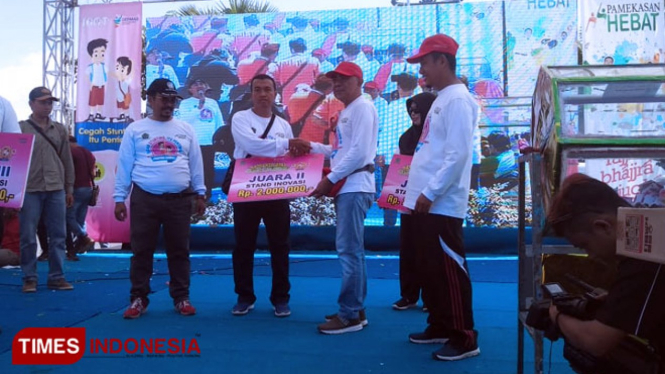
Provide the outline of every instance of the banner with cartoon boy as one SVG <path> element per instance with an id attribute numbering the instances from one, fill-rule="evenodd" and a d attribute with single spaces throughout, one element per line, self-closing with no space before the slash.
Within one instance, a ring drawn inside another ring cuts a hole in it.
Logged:
<path id="1" fill-rule="evenodd" d="M 91 237 L 97 241 L 110 242 L 127 242 L 129 238 L 129 221 L 119 222 L 113 218 L 113 207 L 112 197 L 117 153 L 124 131 L 128 124 L 141 117 L 142 8 L 141 2 L 130 3 L 104 4 L 80 6 L 77 101 L 75 136 L 80 145 L 94 152 L 97 160 L 95 181 L 100 187 L 100 203 L 89 209 L 87 223 Z"/>

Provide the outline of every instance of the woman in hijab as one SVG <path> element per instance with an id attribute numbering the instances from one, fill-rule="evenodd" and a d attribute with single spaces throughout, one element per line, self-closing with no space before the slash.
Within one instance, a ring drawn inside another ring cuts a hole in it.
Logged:
<path id="1" fill-rule="evenodd" d="M 410 214 L 402 214 L 400 228 L 400 262 L 399 266 L 400 288 L 401 298 L 391 306 L 396 310 L 405 310 L 416 306 L 420 297 L 421 287 L 418 281 L 417 276 L 418 271 L 416 265 L 415 253 L 409 244 L 415 242 L 408 237 L 408 233 L 414 231 L 407 229 L 412 223 Z M 411 118 L 412 126 L 403 133 L 399 140 L 399 146 L 400 154 L 405 155 L 413 156 L 423 130 L 423 124 L 436 97 L 433 93 L 425 92 L 408 99 L 406 103 L 406 108 Z M 426 311 L 426 306 L 423 304 L 423 310 Z"/>

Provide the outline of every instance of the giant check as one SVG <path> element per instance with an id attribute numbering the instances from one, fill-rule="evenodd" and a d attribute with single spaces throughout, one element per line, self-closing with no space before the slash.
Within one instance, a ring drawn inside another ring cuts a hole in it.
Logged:
<path id="1" fill-rule="evenodd" d="M 34 142 L 34 134 L 0 133 L 0 207 L 13 208 L 17 209 L 22 207 L 30 164 Z"/>
<path id="2" fill-rule="evenodd" d="M 406 189 L 412 156 L 402 155 L 395 154 L 393 157 L 379 198 L 377 204 L 380 208 L 397 210 L 401 212 L 407 212 L 410 210 L 403 206 L 404 200 L 406 193 Z"/>
<path id="3" fill-rule="evenodd" d="M 322 178 L 322 171 L 324 158 L 322 154 L 310 154 L 305 156 L 295 157 L 287 156 L 272 158 L 254 157 L 236 160 L 235 169 L 227 198 L 228 202 L 242 202 L 287 199 L 308 196 Z"/>

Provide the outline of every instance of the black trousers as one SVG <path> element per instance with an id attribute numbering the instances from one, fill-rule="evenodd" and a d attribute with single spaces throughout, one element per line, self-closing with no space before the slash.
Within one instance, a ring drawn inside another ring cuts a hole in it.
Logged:
<path id="1" fill-rule="evenodd" d="M 238 302 L 247 303 L 254 303 L 256 299 L 253 283 L 254 252 L 255 254 L 259 223 L 263 220 L 266 230 L 270 253 L 272 274 L 272 288 L 270 300 L 273 305 L 288 303 L 290 298 L 289 261 L 290 244 L 289 240 L 290 228 L 290 209 L 288 200 L 269 201 L 238 203 L 233 203 L 234 219 L 234 229 L 236 245 L 232 255 L 234 273 L 235 291 L 238 296 Z"/>
<path id="2" fill-rule="evenodd" d="M 421 292 L 420 280 L 418 274 L 419 272 L 416 260 L 416 250 L 414 246 L 414 235 L 413 219 L 411 214 L 401 214 L 400 237 L 399 268 L 400 290 L 401 297 L 415 303 L 419 300 Z"/>
<path id="3" fill-rule="evenodd" d="M 211 144 L 206 146 L 200 146 L 201 150 L 202 158 L 203 162 L 204 182 L 206 186 L 208 192 L 210 193 L 215 186 L 214 180 L 215 178 L 215 171 L 214 167 L 215 151 L 214 147 Z"/>
<path id="4" fill-rule="evenodd" d="M 447 334 L 452 344 L 465 348 L 475 347 L 476 343 L 472 306 L 472 289 L 465 256 L 462 230 L 463 220 L 447 216 L 431 214 L 417 214 L 412 217 L 413 246 L 416 250 L 416 259 L 423 290 L 422 298 L 429 311 L 428 322 L 428 329 L 433 332 Z"/>
<path id="5" fill-rule="evenodd" d="M 131 283 L 130 300 L 142 298 L 147 306 L 153 267 L 153 258 L 157 245 L 160 228 L 163 228 L 165 247 L 170 278 L 169 287 L 169 292 L 175 303 L 189 299 L 190 275 L 189 241 L 190 235 L 190 220 L 192 213 L 192 195 L 186 194 L 166 196 L 151 194 L 134 185 L 130 199 L 130 214 L 131 224 L 130 231 L 132 255 L 130 263 L 130 279 Z"/>

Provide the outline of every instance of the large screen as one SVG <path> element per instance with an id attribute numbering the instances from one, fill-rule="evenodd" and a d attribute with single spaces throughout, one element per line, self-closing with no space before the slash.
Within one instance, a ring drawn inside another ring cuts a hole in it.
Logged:
<path id="1" fill-rule="evenodd" d="M 407 64 L 405 58 L 414 53 L 424 38 L 435 33 L 445 33 L 458 40 L 457 71 L 482 106 L 480 133 L 475 142 L 478 153 L 467 225 L 509 227 L 517 225 L 517 157 L 520 148 L 529 145 L 530 97 L 539 64 L 546 62 L 563 65 L 576 64 L 574 33 L 563 32 L 576 23 L 574 3 L 551 9 L 534 9 L 534 1 L 514 0 L 509 2 L 490 1 L 420 6 L 325 11 L 207 16 L 148 18 L 146 28 L 146 86 L 158 77 L 171 78 L 184 98 L 176 112 L 177 117 L 193 125 L 203 149 L 206 184 L 212 196 L 206 216 L 196 220 L 194 224 L 213 225 L 233 223 L 232 210 L 220 188 L 232 151 L 223 147 L 215 133 L 229 122 L 234 113 L 251 105 L 246 94 L 252 77 L 260 72 L 271 75 L 278 84 L 278 98 L 274 109 L 291 123 L 296 136 L 323 143 L 330 142 L 329 122 L 343 106 L 332 94 L 330 83 L 319 77 L 342 61 L 353 61 L 363 69 L 365 94 L 375 103 L 381 121 L 375 176 L 380 190 L 400 137 L 412 124 L 406 108 L 407 99 L 427 89 L 420 78 L 418 65 Z M 303 198 L 292 201 L 292 223 L 296 225 L 332 225 L 335 217 L 332 201 Z M 365 224 L 391 226 L 400 224 L 398 213 L 372 206 Z M 543 46 L 534 46 L 522 55 L 523 36 L 530 32 Z M 549 16 L 549 22 L 541 22 L 545 15 Z"/>

